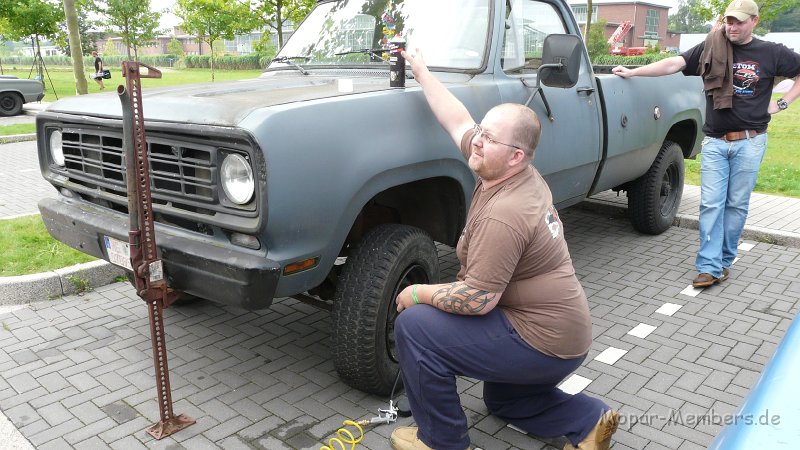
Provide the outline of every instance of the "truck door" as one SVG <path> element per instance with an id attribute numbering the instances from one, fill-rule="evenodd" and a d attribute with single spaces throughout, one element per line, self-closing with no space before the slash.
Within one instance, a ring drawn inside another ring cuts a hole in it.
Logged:
<path id="1" fill-rule="evenodd" d="M 602 154 L 602 138 L 600 101 L 588 56 L 585 52 L 581 62 L 579 82 L 572 88 L 543 88 L 552 112 L 553 121 L 549 120 L 540 94 L 528 104 L 538 115 L 542 124 L 542 135 L 535 154 L 534 165 L 546 179 L 553 193 L 555 203 L 560 206 L 567 206 L 583 199 L 590 189 Z M 530 87 L 537 85 L 537 69 L 541 63 L 542 47 L 545 37 L 552 33 L 569 33 L 566 12 L 561 3 L 551 3 L 539 0 L 507 0 L 505 13 L 496 22 L 504 32 L 502 46 L 497 49 L 496 56 L 500 61 L 494 66 L 502 68 L 495 75 L 503 102 L 526 103 L 535 90 Z"/>

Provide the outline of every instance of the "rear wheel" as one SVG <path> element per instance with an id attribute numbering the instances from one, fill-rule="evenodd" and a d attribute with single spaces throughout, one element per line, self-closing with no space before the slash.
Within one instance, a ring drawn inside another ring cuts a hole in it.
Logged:
<path id="1" fill-rule="evenodd" d="M 369 231 L 355 247 L 348 258 L 337 284 L 332 313 L 333 323 L 333 356 L 336 369 L 341 379 L 351 386 L 368 393 L 385 396 L 391 392 L 399 367 L 394 332 L 394 324 L 397 314 L 395 300 L 400 291 L 413 284 L 426 284 L 438 282 L 438 257 L 435 244 L 423 230 L 404 225 L 390 224 L 379 226 Z"/>
<path id="2" fill-rule="evenodd" d="M 628 206 L 631 223 L 637 231 L 648 234 L 659 234 L 667 230 L 673 223 L 678 211 L 682 194 L 684 182 L 684 164 L 682 151 L 679 145 L 670 141 L 664 141 L 659 153 L 648 172 L 633 182 L 633 186 L 628 192 Z"/>
<path id="3" fill-rule="evenodd" d="M 22 112 L 23 106 L 23 100 L 18 94 L 10 92 L 6 92 L 4 93 L 0 93 L 0 116 L 12 116 L 17 115 Z"/>

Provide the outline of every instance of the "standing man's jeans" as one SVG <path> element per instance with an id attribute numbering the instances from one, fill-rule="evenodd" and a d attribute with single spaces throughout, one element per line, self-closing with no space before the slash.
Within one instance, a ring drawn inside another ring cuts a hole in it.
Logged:
<path id="1" fill-rule="evenodd" d="M 763 133 L 750 138 L 730 142 L 722 139 L 707 137 L 703 140 L 701 163 L 701 199 L 699 217 L 699 229 L 700 245 L 696 260 L 696 268 L 699 273 L 708 273 L 719 279 L 723 269 L 731 266 L 737 254 L 738 242 L 746 221 L 751 193 L 756 183 L 759 168 L 767 146 L 767 134 Z"/>

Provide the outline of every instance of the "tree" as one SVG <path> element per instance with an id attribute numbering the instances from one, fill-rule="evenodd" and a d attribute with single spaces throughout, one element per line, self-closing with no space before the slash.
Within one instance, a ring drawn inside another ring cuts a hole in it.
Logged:
<path id="1" fill-rule="evenodd" d="M 179 58 L 183 58 L 185 56 L 185 52 L 181 43 L 177 39 L 173 37 L 167 45 L 167 50 L 169 54 L 172 54 Z"/>
<path id="2" fill-rule="evenodd" d="M 78 95 L 83 95 L 88 94 L 88 87 L 86 78 L 84 73 L 83 54 L 80 50 L 82 47 L 77 12 L 75 5 L 75 0 L 63 0 L 63 4 L 68 32 L 70 48 L 78 50 L 71 55 L 73 70 L 73 74 L 76 84 L 76 91 Z"/>
<path id="3" fill-rule="evenodd" d="M 21 40 L 31 38 L 36 50 L 36 63 L 37 75 L 44 85 L 43 63 L 40 57 L 40 38 L 54 39 L 59 31 L 58 24 L 64 20 L 64 10 L 56 3 L 51 3 L 45 0 L 17 0 L 13 2 L 7 1 L 0 2 L 0 15 L 3 19 L 2 34 L 7 38 L 13 40 Z"/>
<path id="4" fill-rule="evenodd" d="M 258 25 L 250 9 L 249 4 L 239 0 L 178 0 L 175 13 L 182 21 L 181 28 L 188 33 L 196 34 L 201 42 L 207 42 L 212 50 L 210 58 L 212 82 L 214 81 L 214 44 L 220 39 L 232 39 L 237 34 L 250 32 Z"/>
<path id="5" fill-rule="evenodd" d="M 593 61 L 601 55 L 607 55 L 609 52 L 609 47 L 608 40 L 605 35 L 605 29 L 607 25 L 607 20 L 601 19 L 592 26 L 586 41 L 587 50 L 591 61 Z"/>
<path id="6" fill-rule="evenodd" d="M 104 0 L 105 4 L 99 7 L 100 12 L 105 16 L 103 23 L 111 30 L 122 36 L 123 43 L 127 48 L 128 59 L 138 60 L 138 48 L 153 43 L 160 31 L 158 27 L 161 15 L 160 13 L 150 11 L 150 0 Z M 133 49 L 133 59 L 131 55 L 131 49 Z"/>
<path id="7" fill-rule="evenodd" d="M 760 23 L 758 28 L 759 34 L 764 34 L 767 30 L 762 28 L 764 24 L 767 24 L 779 17 L 786 11 L 797 6 L 797 0 L 759 0 L 755 2 L 759 5 L 759 19 Z M 731 0 L 697 0 L 692 9 L 706 21 L 715 21 L 721 17 Z"/>
<path id="8" fill-rule="evenodd" d="M 104 46 L 103 55 L 106 56 L 113 56 L 121 54 L 111 38 L 108 38 Z"/>
<path id="9" fill-rule="evenodd" d="M 584 31 L 584 39 L 587 43 L 591 30 L 591 23 L 593 12 L 593 4 L 592 0 L 587 0 L 587 16 Z"/>
<path id="10" fill-rule="evenodd" d="M 278 47 L 283 47 L 284 41 L 283 34 L 284 28 L 288 22 L 299 23 L 309 14 L 315 3 L 315 0 L 255 0 L 254 5 L 255 10 L 262 23 L 267 27 L 275 31 L 278 37 Z"/>
<path id="11" fill-rule="evenodd" d="M 78 32 L 80 36 L 81 50 L 81 54 L 86 55 L 96 49 L 95 42 L 104 39 L 105 33 L 96 31 L 92 31 L 100 25 L 96 20 L 91 20 L 85 11 L 96 11 L 96 6 L 93 0 L 71 0 L 74 5 L 74 10 L 82 13 L 77 15 Z M 60 30 L 54 41 L 56 47 L 68 56 L 72 55 L 69 36 L 69 27 L 67 22 L 63 21 L 59 25 Z"/>
<path id="12" fill-rule="evenodd" d="M 711 26 L 705 18 L 696 11 L 697 5 L 702 0 L 682 0 L 676 12 L 668 17 L 668 30 L 681 33 L 706 33 L 710 31 Z"/>
<path id="13" fill-rule="evenodd" d="M 800 6 L 797 6 L 783 13 L 782 15 L 766 25 L 767 28 L 772 32 L 800 32 Z"/>

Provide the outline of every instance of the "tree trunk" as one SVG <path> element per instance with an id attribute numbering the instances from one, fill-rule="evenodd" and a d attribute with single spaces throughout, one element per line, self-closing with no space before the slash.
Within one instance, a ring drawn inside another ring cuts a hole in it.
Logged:
<path id="1" fill-rule="evenodd" d="M 216 81 L 215 80 L 214 71 L 214 47 L 213 40 L 209 36 L 210 54 L 210 62 L 212 82 Z"/>
<path id="2" fill-rule="evenodd" d="M 40 43 L 39 36 L 37 33 L 35 36 L 36 51 L 35 56 L 35 63 L 37 71 L 37 75 L 38 75 L 44 89 L 46 89 L 46 85 L 44 77 L 43 62 L 40 50 Z"/>
<path id="3" fill-rule="evenodd" d="M 77 13 L 75 6 L 75 0 L 64 0 L 64 8 L 68 30 L 68 34 L 74 79 L 75 79 L 76 93 L 80 95 L 88 94 L 88 87 L 85 72 Z"/>
<path id="4" fill-rule="evenodd" d="M 281 8 L 280 3 L 276 7 L 276 28 L 278 36 L 279 49 L 283 48 L 283 38 L 282 25 Z"/>
<path id="5" fill-rule="evenodd" d="M 593 5 L 592 0 L 587 0 L 587 16 L 584 33 L 584 42 L 588 42 L 591 25 Z"/>

